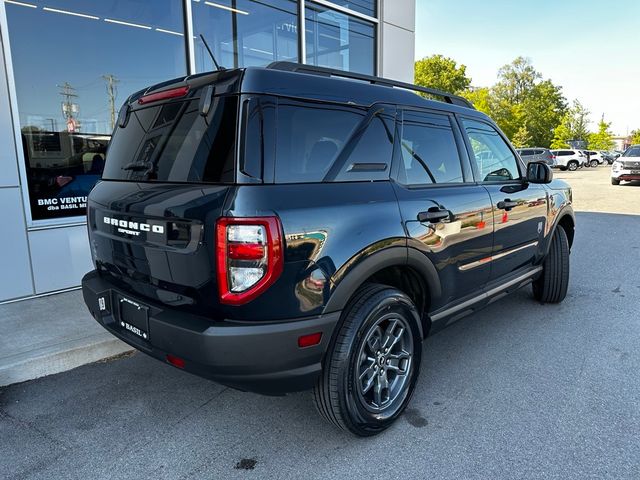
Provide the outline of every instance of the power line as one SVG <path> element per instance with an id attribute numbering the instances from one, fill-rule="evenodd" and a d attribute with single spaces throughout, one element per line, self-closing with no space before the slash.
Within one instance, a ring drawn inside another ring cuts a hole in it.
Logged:
<path id="1" fill-rule="evenodd" d="M 63 85 L 55 85 L 62 90 L 58 93 L 64 98 L 61 104 L 63 117 L 67 120 L 67 128 L 69 132 L 72 132 L 80 129 L 80 126 L 76 119 L 77 115 L 79 111 L 79 107 L 75 100 L 78 96 L 74 87 L 66 81 Z"/>
<path id="2" fill-rule="evenodd" d="M 107 83 L 106 88 L 109 99 L 110 119 L 110 126 L 113 131 L 115 125 L 116 113 L 116 109 L 115 102 L 117 94 L 117 89 L 116 85 L 120 82 L 114 75 L 109 74 L 101 76 Z"/>

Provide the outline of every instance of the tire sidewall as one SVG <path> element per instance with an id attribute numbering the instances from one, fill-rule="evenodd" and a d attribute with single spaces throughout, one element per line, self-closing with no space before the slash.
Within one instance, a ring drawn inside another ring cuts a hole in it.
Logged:
<path id="1" fill-rule="evenodd" d="M 352 427 L 365 434 L 375 434 L 391 425 L 403 412 L 410 400 L 413 393 L 420 368 L 422 340 L 418 326 L 419 318 L 415 307 L 409 298 L 400 292 L 393 289 L 388 289 L 373 296 L 378 301 L 373 304 L 367 304 L 358 311 L 356 320 L 351 326 L 348 354 L 344 360 L 339 377 L 341 381 L 339 396 L 344 410 L 349 412 L 350 422 L 353 423 Z M 402 399 L 398 399 L 399 403 L 394 402 L 394 408 L 390 411 L 377 414 L 368 410 L 361 404 L 355 381 L 358 375 L 359 362 L 357 356 L 361 345 L 370 329 L 380 317 L 389 313 L 395 313 L 402 316 L 407 322 L 411 330 L 413 342 L 413 351 L 411 372 Z"/>

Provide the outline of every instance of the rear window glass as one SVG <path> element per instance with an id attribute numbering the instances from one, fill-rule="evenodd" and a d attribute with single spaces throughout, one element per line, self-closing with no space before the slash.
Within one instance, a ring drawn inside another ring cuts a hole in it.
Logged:
<path id="1" fill-rule="evenodd" d="M 234 181 L 234 167 L 238 106 L 237 96 L 213 97 L 212 105 L 206 118 L 200 114 L 198 98 L 155 105 L 131 112 L 126 127 L 116 129 L 109 145 L 103 179 L 137 181 L 225 183 Z"/>
<path id="2" fill-rule="evenodd" d="M 275 179 L 276 183 L 301 183 L 331 181 L 371 181 L 388 179 L 393 147 L 394 113 L 375 106 L 371 109 L 305 102 L 281 101 L 278 107 L 277 118 L 276 162 Z"/>

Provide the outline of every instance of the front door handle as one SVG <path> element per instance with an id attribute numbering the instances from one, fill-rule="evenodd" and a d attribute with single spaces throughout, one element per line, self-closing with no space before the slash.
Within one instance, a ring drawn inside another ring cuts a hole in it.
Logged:
<path id="1" fill-rule="evenodd" d="M 440 222 L 445 219 L 450 217 L 450 212 L 446 209 L 439 207 L 430 207 L 427 211 L 419 212 L 417 218 L 421 223 L 425 222 L 436 223 Z"/>
<path id="2" fill-rule="evenodd" d="M 510 199 L 506 199 L 503 201 L 501 201 L 497 203 L 497 208 L 503 210 L 508 211 L 517 206 L 518 202 L 511 201 Z"/>

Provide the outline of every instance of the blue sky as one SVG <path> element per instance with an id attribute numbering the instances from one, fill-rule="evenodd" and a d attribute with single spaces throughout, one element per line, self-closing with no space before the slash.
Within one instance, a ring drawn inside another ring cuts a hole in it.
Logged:
<path id="1" fill-rule="evenodd" d="M 498 69 L 520 55 L 530 58 L 535 68 L 555 83 L 562 86 L 564 94 L 570 101 L 577 97 L 590 111 L 592 122 L 597 122 L 604 112 L 606 121 L 612 122 L 613 133 L 625 135 L 628 130 L 640 128 L 640 0 L 585 1 L 565 0 L 508 1 L 504 0 L 417 0 L 416 35 L 416 59 L 433 54 L 444 54 L 465 65 L 474 86 L 488 86 L 495 83 Z"/>

